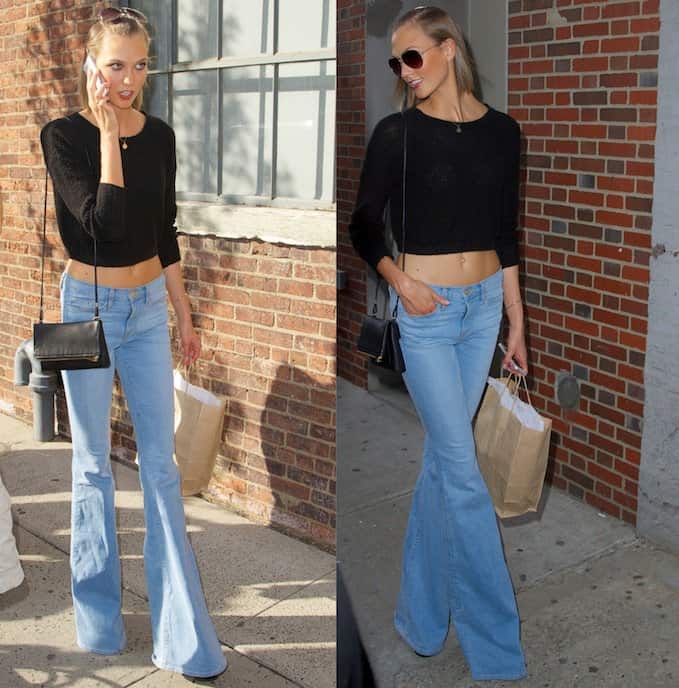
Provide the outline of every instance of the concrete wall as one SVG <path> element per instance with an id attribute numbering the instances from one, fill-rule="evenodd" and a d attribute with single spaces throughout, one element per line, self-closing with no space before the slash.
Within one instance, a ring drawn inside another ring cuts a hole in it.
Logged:
<path id="1" fill-rule="evenodd" d="M 679 293 L 679 197 L 676 192 L 679 157 L 679 73 L 675 67 L 679 62 L 679 42 L 675 39 L 679 31 L 679 4 L 674 0 L 663 0 L 660 7 L 661 21 L 660 43 L 658 124 L 656 143 L 656 171 L 653 206 L 651 284 L 649 300 L 649 325 L 645 374 L 646 401 L 642 442 L 642 459 L 640 470 L 638 525 L 639 533 L 674 549 L 679 549 L 679 412 L 679 377 L 677 373 L 677 335 L 679 331 L 678 297 Z"/>

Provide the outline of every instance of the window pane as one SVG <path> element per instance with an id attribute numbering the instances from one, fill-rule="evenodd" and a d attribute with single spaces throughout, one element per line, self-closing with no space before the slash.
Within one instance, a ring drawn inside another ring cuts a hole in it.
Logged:
<path id="1" fill-rule="evenodd" d="M 147 82 L 147 88 L 144 93 L 143 109 L 150 114 L 160 118 L 167 122 L 168 120 L 168 74 L 160 74 L 158 75 L 149 75 Z"/>
<path id="2" fill-rule="evenodd" d="M 149 23 L 149 30 L 152 40 L 150 48 L 151 61 L 149 68 L 153 70 L 158 69 L 166 69 L 170 61 L 171 15 L 166 0 L 136 0 L 128 5 L 141 11 L 147 16 Z"/>
<path id="3" fill-rule="evenodd" d="M 273 103 L 273 66 L 254 66 L 222 70 L 223 98 L 223 119 L 222 194 L 227 197 L 237 195 L 256 195 L 271 196 L 271 174 Z"/>
<path id="4" fill-rule="evenodd" d="M 335 107 L 335 61 L 298 63 L 280 65 L 279 79 L 278 139 L 276 181 L 276 196 L 332 201 L 334 192 L 334 129 Z"/>
<path id="5" fill-rule="evenodd" d="M 218 49 L 219 5 L 218 0 L 202 0 L 194 3 L 182 1 L 177 3 L 178 18 L 177 25 L 177 62 L 195 61 L 217 57 Z"/>
<path id="6" fill-rule="evenodd" d="M 278 52 L 295 52 L 335 46 L 336 0 L 286 0 L 280 4 L 279 15 L 279 31 Z"/>
<path id="7" fill-rule="evenodd" d="M 173 122 L 177 143 L 177 191 L 200 193 L 217 193 L 218 129 L 218 72 L 213 70 L 180 73 L 173 76 Z"/>
<path id="8" fill-rule="evenodd" d="M 238 56 L 255 55 L 273 52 L 273 8 L 274 0 L 228 0 L 223 6 L 222 35 L 222 56 Z"/>

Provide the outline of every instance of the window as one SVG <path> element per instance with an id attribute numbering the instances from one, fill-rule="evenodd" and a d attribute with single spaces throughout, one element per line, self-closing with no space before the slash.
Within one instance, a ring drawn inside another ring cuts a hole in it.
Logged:
<path id="1" fill-rule="evenodd" d="M 176 188 L 178 200 L 331 209 L 334 201 L 335 46 L 336 0 L 202 0 L 196 3 L 162 0 L 137 0 L 126 4 L 144 12 L 149 19 L 152 36 L 149 88 L 145 97 L 145 110 L 169 122 L 176 132 L 178 168 Z"/>

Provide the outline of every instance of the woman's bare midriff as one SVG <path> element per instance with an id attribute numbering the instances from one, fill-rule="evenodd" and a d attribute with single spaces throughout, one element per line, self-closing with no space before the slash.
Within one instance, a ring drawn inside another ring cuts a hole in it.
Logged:
<path id="1" fill-rule="evenodd" d="M 156 255 L 149 259 L 133 265 L 120 267 L 97 267 L 97 281 L 100 286 L 116 288 L 135 288 L 148 283 L 160 276 L 163 270 L 159 257 Z M 75 279 L 94 284 L 94 267 L 71 258 L 66 264 L 66 273 Z"/>
<path id="2" fill-rule="evenodd" d="M 502 267 L 496 252 L 492 250 L 430 255 L 405 254 L 405 270 L 406 274 L 427 284 L 441 286 L 463 286 L 479 282 L 496 273 Z M 396 258 L 397 266 L 401 267 L 403 256 Z"/>

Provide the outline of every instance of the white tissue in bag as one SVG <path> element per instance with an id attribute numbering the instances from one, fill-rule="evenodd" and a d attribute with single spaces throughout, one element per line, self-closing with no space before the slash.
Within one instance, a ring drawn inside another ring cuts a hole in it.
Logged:
<path id="1" fill-rule="evenodd" d="M 534 408 L 530 404 L 523 401 L 504 384 L 495 378 L 489 377 L 487 381 L 490 386 L 500 395 L 500 403 L 507 409 L 511 411 L 524 427 L 534 430 L 540 431 L 544 431 L 544 421 Z"/>

